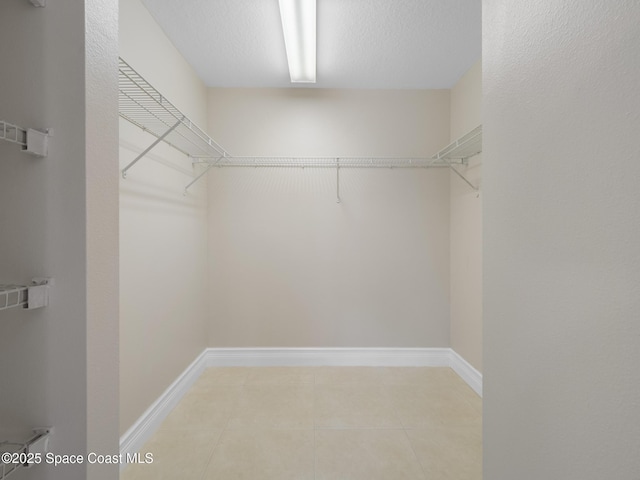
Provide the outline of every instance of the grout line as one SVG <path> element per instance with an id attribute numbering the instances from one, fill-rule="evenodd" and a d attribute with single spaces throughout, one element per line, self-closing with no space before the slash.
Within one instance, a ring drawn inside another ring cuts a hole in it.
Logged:
<path id="1" fill-rule="evenodd" d="M 403 428 L 403 432 L 404 432 L 408 442 L 416 460 L 418 463 L 423 474 L 423 478 L 427 480 L 427 475 L 423 465 L 416 453 L 415 449 L 410 437 L 409 436 L 406 428 Z"/>
<path id="2" fill-rule="evenodd" d="M 226 432 L 228 428 L 229 423 L 233 414 L 230 414 L 226 420 L 214 447 L 212 450 L 201 476 L 201 480 L 206 480 L 205 476 L 210 465 L 213 459 L 215 452 L 222 442 L 223 437 Z M 242 384 L 240 386 L 240 391 L 239 395 L 242 395 L 248 376 L 248 373 L 244 379 Z M 228 387 L 236 385 L 231 384 L 229 385 L 218 385 L 222 387 Z M 215 367 L 207 367 L 210 368 L 217 368 Z M 194 387 L 192 386 L 190 390 Z"/>
<path id="3" fill-rule="evenodd" d="M 225 425 L 220 433 L 218 438 L 214 446 L 203 470 L 201 476 L 201 480 L 205 480 L 205 476 L 210 465 L 213 459 L 213 457 L 218 447 L 221 443 L 224 433 L 226 432 L 229 419 L 226 420 Z"/>
<path id="4" fill-rule="evenodd" d="M 414 446 L 408 434 L 408 428 L 402 418 L 398 413 L 398 410 L 394 406 L 392 401 L 391 403 L 391 407 L 399 421 L 406 438 L 417 462 L 419 466 L 425 480 L 427 479 L 427 475 L 423 465 L 416 453 Z M 414 383 L 409 384 L 413 385 L 420 386 Z"/>

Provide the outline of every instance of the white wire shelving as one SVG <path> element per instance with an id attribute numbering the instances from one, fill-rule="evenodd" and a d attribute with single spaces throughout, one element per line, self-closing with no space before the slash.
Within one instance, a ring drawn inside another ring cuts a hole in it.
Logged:
<path id="1" fill-rule="evenodd" d="M 189 157 L 193 164 L 203 164 L 206 168 L 185 187 L 185 192 L 212 168 L 243 167 L 293 167 L 336 168 L 339 183 L 339 168 L 427 168 L 446 167 L 451 169 L 474 189 L 478 191 L 453 165 L 465 165 L 468 159 L 482 151 L 482 126 L 478 127 L 446 147 L 431 157 L 300 157 L 252 157 L 231 155 L 182 113 L 121 58 L 119 62 L 119 113 L 121 117 L 154 136 L 157 139 L 121 170 L 125 179 L 128 170 L 149 153 L 156 145 L 163 142 L 173 147 Z"/>
<path id="2" fill-rule="evenodd" d="M 209 164 L 209 168 L 214 167 L 275 167 L 352 168 L 433 168 L 442 167 L 449 168 L 473 189 L 478 192 L 479 188 L 474 185 L 461 173 L 456 169 L 456 165 L 467 165 L 469 159 L 482 152 L 482 124 L 471 131 L 454 141 L 431 157 L 237 157 L 229 156 L 217 159 L 213 162 L 201 161 Z"/>
<path id="3" fill-rule="evenodd" d="M 434 160 L 449 162 L 450 161 L 460 161 L 464 162 L 468 159 L 482 152 L 482 125 L 479 126 L 457 139 L 433 156 Z"/>
<path id="4" fill-rule="evenodd" d="M 120 57 L 119 64 L 119 113 L 121 117 L 154 136 L 156 140 L 122 170 L 122 175 L 126 178 L 127 171 L 161 142 L 168 144 L 194 160 L 201 159 L 215 159 L 227 156 L 227 152 L 185 115 L 181 112 Z"/>
<path id="5" fill-rule="evenodd" d="M 49 304 L 49 288 L 52 284 L 52 279 L 48 278 L 37 278 L 32 280 L 31 285 L 0 285 L 0 311 L 15 308 L 33 309 L 45 307 Z"/>
<path id="6" fill-rule="evenodd" d="M 268 167 L 333 168 L 339 167 L 344 168 L 421 168 L 448 167 L 448 164 L 436 159 L 424 157 L 227 157 L 216 161 L 214 167 Z"/>
<path id="7" fill-rule="evenodd" d="M 459 138 L 444 148 L 434 155 L 434 160 L 445 163 L 453 172 L 470 186 L 474 191 L 479 191 L 479 187 L 472 184 L 461 172 L 456 169 L 455 164 L 467 165 L 469 159 L 481 153 L 482 151 L 482 125 L 480 125 Z"/>
<path id="8" fill-rule="evenodd" d="M 229 155 L 213 160 L 195 160 L 194 163 L 202 163 L 221 168 L 228 167 L 270 167 L 355 168 L 431 168 L 444 167 L 453 169 L 457 174 L 461 175 L 454 167 L 454 165 L 466 165 L 469 159 L 482 152 L 482 126 L 480 125 L 430 157 L 288 157 L 284 156 L 272 157 L 234 156 Z"/>
<path id="9" fill-rule="evenodd" d="M 49 449 L 49 442 L 53 429 L 50 427 L 33 430 L 33 434 L 25 441 L 5 440 L 0 440 L 0 452 L 1 458 L 10 453 L 10 461 L 6 462 L 0 458 L 0 480 L 4 480 L 23 468 L 27 468 L 33 465 L 41 463 L 45 463 L 45 456 Z"/>

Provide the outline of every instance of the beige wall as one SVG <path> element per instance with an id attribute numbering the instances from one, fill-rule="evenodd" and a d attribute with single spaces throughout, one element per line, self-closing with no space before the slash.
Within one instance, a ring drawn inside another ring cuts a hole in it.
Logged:
<path id="1" fill-rule="evenodd" d="M 450 173 L 450 206 L 451 318 L 451 347 L 478 370 L 482 372 L 482 201 L 481 194 L 473 190 L 454 173 Z M 451 141 L 457 139 L 482 123 L 482 72 L 481 61 L 478 61 L 459 81 L 451 91 Z M 468 166 L 457 167 L 473 185 L 479 186 L 481 182 L 481 170 L 482 154 L 469 160 Z"/>
<path id="2" fill-rule="evenodd" d="M 341 204 L 336 203 L 336 174 L 334 169 L 246 169 L 214 169 L 209 176 L 210 313 L 208 345 L 228 347 L 257 346 L 386 347 L 449 347 L 449 187 L 447 170 L 380 169 L 340 171 Z M 209 95 L 210 131 L 234 155 L 427 155 L 449 142 L 449 91 L 263 90 L 211 89 Z"/>
<path id="3" fill-rule="evenodd" d="M 15 309 L 0 312 L 0 429 L 17 429 L 29 434 L 32 427 L 52 425 L 55 429 L 50 446 L 57 452 L 85 454 L 89 451 L 118 453 L 117 430 L 117 306 L 118 302 L 117 269 L 117 112 L 116 101 L 117 3 L 107 0 L 82 1 L 60 0 L 39 9 L 24 1 L 0 2 L 0 54 L 2 85 L 0 92 L 0 114 L 2 119 L 26 127 L 55 129 L 47 159 L 36 159 L 20 152 L 18 145 L 0 141 L 0 283 L 28 283 L 33 276 L 51 276 L 55 278 L 49 307 L 31 311 Z M 115 478 L 118 466 L 41 465 L 15 475 L 15 479 L 90 480 Z M 0 432 L 0 441 L 12 438 Z"/>
<path id="4" fill-rule="evenodd" d="M 118 160 L 117 54 L 118 0 L 94 0 L 85 4 L 85 66 L 84 70 L 86 89 L 85 97 L 86 155 L 86 214 L 87 336 L 87 385 L 86 389 L 87 407 L 87 451 L 92 452 L 119 452 L 118 430 L 119 412 L 119 371 L 118 367 L 119 347 L 119 260 Z M 111 480 L 117 475 L 118 465 L 93 464 L 87 466 L 86 480 Z"/>
<path id="5" fill-rule="evenodd" d="M 192 178 L 194 172 L 190 162 L 184 155 L 162 144 L 128 171 L 127 180 L 120 180 L 120 236 L 121 303 L 120 368 L 121 402 L 120 433 L 124 433 L 196 357 L 206 346 L 205 320 L 207 309 L 207 270 L 206 181 L 195 184 L 187 197 L 183 196 L 183 188 Z M 206 130 L 206 88 L 169 41 L 139 0 L 120 0 L 120 55 L 175 105 Z M 120 166 L 124 167 L 155 139 L 128 122 L 120 120 Z"/>
<path id="6" fill-rule="evenodd" d="M 640 1 L 624 0 L 508 2 L 489 0 L 483 1 L 484 176 L 483 195 L 484 221 L 484 479 L 634 479 L 640 471 L 640 320 L 640 198 L 638 184 L 640 177 L 640 96 L 637 89 L 640 84 Z"/>

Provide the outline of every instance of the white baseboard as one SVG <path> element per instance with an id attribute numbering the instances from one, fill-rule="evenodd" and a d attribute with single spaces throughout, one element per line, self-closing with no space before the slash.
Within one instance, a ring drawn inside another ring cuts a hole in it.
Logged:
<path id="1" fill-rule="evenodd" d="M 446 366 L 450 365 L 451 352 L 450 348 L 209 348 L 206 352 L 206 367 L 223 366 Z"/>
<path id="2" fill-rule="evenodd" d="M 167 416 L 175 407 L 201 374 L 206 367 L 205 357 L 207 350 L 206 348 L 140 417 L 120 438 L 120 453 L 124 454 L 122 458 L 126 458 L 127 454 L 139 452 L 146 441 L 150 438 Z M 121 470 L 127 465 L 123 462 L 120 466 Z"/>
<path id="3" fill-rule="evenodd" d="M 462 357 L 452 349 L 450 349 L 451 361 L 449 366 L 482 398 L 482 374 L 471 365 Z"/>
<path id="4" fill-rule="evenodd" d="M 441 367 L 450 367 L 475 391 L 482 397 L 482 375 L 451 348 L 206 348 L 190 365 L 142 415 L 135 423 L 120 439 L 120 452 L 124 454 L 138 452 L 205 369 L 209 367 L 236 366 L 393 366 L 416 367 L 422 366 Z"/>

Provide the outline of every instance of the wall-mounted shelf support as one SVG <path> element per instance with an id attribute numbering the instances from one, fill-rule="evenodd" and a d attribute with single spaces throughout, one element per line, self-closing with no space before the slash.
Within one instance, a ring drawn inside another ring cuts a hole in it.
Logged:
<path id="1" fill-rule="evenodd" d="M 53 430 L 52 426 L 33 430 L 33 436 L 24 442 L 6 441 L 0 441 L 0 453 L 4 454 L 9 453 L 17 462 L 5 462 L 0 459 L 0 480 L 4 480 L 20 469 L 27 468 L 37 463 L 45 463 L 45 456 L 49 451 L 49 443 Z M 34 460 L 39 457 L 41 462 Z"/>
<path id="2" fill-rule="evenodd" d="M 475 192 L 480 188 L 474 185 L 461 173 L 454 167 L 454 163 L 458 163 L 464 165 L 468 165 L 468 159 L 473 157 L 482 152 L 482 124 L 453 142 L 434 155 L 433 159 L 439 162 L 444 162 L 454 173 L 468 184 Z"/>
<path id="3" fill-rule="evenodd" d="M 22 151 L 38 157 L 46 157 L 48 153 L 48 142 L 49 138 L 53 133 L 51 129 L 45 131 L 41 131 L 33 129 L 25 129 L 13 124 L 4 121 L 0 121 L 0 139 L 8 142 L 17 144 L 21 146 Z"/>
<path id="4" fill-rule="evenodd" d="M 450 165 L 450 170 L 452 171 L 475 191 L 479 191 L 479 187 L 477 187 L 474 185 L 463 175 L 452 165 Z"/>
<path id="5" fill-rule="evenodd" d="M 49 300 L 49 289 L 53 282 L 53 278 L 34 278 L 30 285 L 0 285 L 0 311 L 12 308 L 18 308 L 31 309 L 42 308 L 48 306 Z"/>
<path id="6" fill-rule="evenodd" d="M 161 142 L 181 124 L 182 120 L 178 120 L 174 125 L 169 128 L 166 132 L 159 137 L 148 147 L 131 162 L 122 170 L 122 177 L 126 179 L 127 172 L 132 166 L 136 164 L 139 160 L 145 156 L 156 146 Z"/>
<path id="7" fill-rule="evenodd" d="M 224 158 L 224 156 L 219 156 L 215 161 L 211 162 L 207 162 L 208 166 L 197 176 L 188 184 L 185 187 L 184 191 L 184 195 L 186 195 L 188 191 L 188 189 L 200 179 L 208 173 L 210 169 L 218 164 L 218 162 Z"/>

